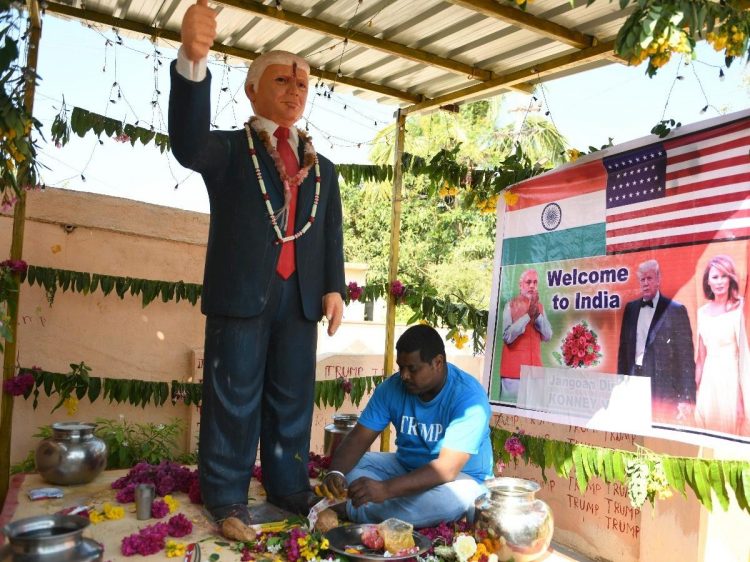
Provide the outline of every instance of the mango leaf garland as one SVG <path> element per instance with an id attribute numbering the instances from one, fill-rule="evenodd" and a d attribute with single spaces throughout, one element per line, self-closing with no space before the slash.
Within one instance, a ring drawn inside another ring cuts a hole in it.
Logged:
<path id="1" fill-rule="evenodd" d="M 103 378 L 90 376 L 91 368 L 83 362 L 71 365 L 71 371 L 67 373 L 57 373 L 45 371 L 36 367 L 32 369 L 19 369 L 19 373 L 30 373 L 33 377 L 33 383 L 23 395 L 26 399 L 34 395 L 33 408 L 37 407 L 40 390 L 48 397 L 57 396 L 57 401 L 52 411 L 58 410 L 72 395 L 79 400 L 86 398 L 92 403 L 101 398 L 112 402 L 144 407 L 152 403 L 156 406 L 162 406 L 170 399 L 172 404 L 183 403 L 187 405 L 201 406 L 202 387 L 200 383 L 183 382 L 173 379 L 170 383 L 127 378 Z M 316 381 L 315 392 L 315 404 L 319 407 L 333 406 L 337 409 L 341 407 L 346 396 L 342 387 L 338 380 Z M 365 376 L 352 379 L 352 390 L 348 394 L 353 405 L 358 407 L 366 394 L 387 377 L 381 376 Z"/>
<path id="2" fill-rule="evenodd" d="M 495 426 L 490 435 L 496 462 L 509 459 L 503 444 L 512 437 L 518 438 L 525 448 L 524 461 L 542 468 L 542 479 L 547 480 L 545 469 L 553 467 L 558 475 L 568 479 L 573 468 L 578 490 L 581 494 L 585 493 L 592 478 L 598 478 L 607 483 L 627 484 L 627 493 L 632 505 L 640 508 L 647 498 L 652 504 L 656 500 L 671 497 L 673 488 L 685 495 L 685 485 L 692 489 L 697 499 L 710 511 L 713 507 L 713 495 L 725 511 L 729 504 L 729 489 L 733 492 L 739 508 L 750 513 L 750 463 L 746 461 L 704 459 L 663 455 L 641 448 L 637 451 L 625 451 L 576 443 L 565 442 L 506 430 Z"/>
<path id="3" fill-rule="evenodd" d="M 129 142 L 133 147 L 137 141 L 144 145 L 152 143 L 163 153 L 170 150 L 170 145 L 168 135 L 156 132 L 153 128 L 146 128 L 123 122 L 74 106 L 70 115 L 70 122 L 67 118 L 67 111 L 61 110 L 54 120 L 51 130 L 52 139 L 58 147 L 66 145 L 69 141 L 71 131 L 82 138 L 91 131 L 99 138 L 103 134 L 119 142 Z"/>

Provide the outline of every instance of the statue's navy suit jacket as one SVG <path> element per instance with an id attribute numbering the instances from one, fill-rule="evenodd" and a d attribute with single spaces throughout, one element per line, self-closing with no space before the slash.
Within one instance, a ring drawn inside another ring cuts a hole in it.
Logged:
<path id="1" fill-rule="evenodd" d="M 210 204 L 210 222 L 201 306 L 203 314 L 247 318 L 258 315 L 266 304 L 281 248 L 271 224 L 249 152 L 249 144 L 244 129 L 233 131 L 210 131 L 210 73 L 202 82 L 192 82 L 179 75 L 172 62 L 172 83 L 169 108 L 169 132 L 173 154 L 182 165 L 201 174 L 207 188 Z M 320 195 L 315 221 L 311 228 L 296 242 L 296 268 L 304 315 L 308 320 L 317 322 L 322 316 L 322 295 L 333 292 L 345 293 L 341 202 L 336 171 L 330 160 L 318 155 L 321 176 Z M 283 206 L 283 187 L 273 161 L 254 131 L 253 139 L 262 176 L 274 210 Z M 300 186 L 296 211 L 295 232 L 299 231 L 310 217 L 315 191 L 315 166 Z M 300 142 L 299 155 L 303 162 L 303 146 Z"/>
<path id="2" fill-rule="evenodd" d="M 652 398 L 661 401 L 694 403 L 696 390 L 695 377 L 694 349 L 690 323 L 686 307 L 660 294 L 648 332 L 642 368 L 642 375 L 651 377 Z M 618 374 L 634 375 L 636 336 L 638 320 L 641 307 L 639 299 L 626 304 L 622 322 L 618 355 Z"/>

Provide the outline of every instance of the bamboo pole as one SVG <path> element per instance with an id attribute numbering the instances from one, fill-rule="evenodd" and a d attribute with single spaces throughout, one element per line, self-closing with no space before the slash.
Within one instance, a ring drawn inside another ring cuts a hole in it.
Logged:
<path id="1" fill-rule="evenodd" d="M 27 0 L 30 24 L 27 51 L 27 68 L 34 73 L 27 77 L 24 94 L 24 106 L 28 115 L 32 114 L 34 105 L 35 83 L 33 76 L 36 72 L 41 31 L 41 21 L 38 0 Z M 13 397 L 3 392 L 0 402 L 0 505 L 4 503 L 9 488 L 10 466 L 10 452 L 12 432 Z M 20 291 L 20 274 L 16 272 L 12 274 L 19 291 L 11 293 L 8 300 L 7 310 L 9 319 L 9 328 L 12 335 L 12 341 L 5 340 L 3 370 L 3 381 L 7 380 L 15 375 L 15 366 L 18 338 L 18 314 Z M 10 260 L 22 260 L 26 209 L 26 187 L 22 185 L 15 205 L 10 254 Z M 19 176 L 22 184 L 29 168 L 34 163 L 27 162 L 25 167 L 20 170 Z"/>
<path id="2" fill-rule="evenodd" d="M 390 231 L 390 251 L 388 280 L 389 284 L 397 280 L 399 259 L 402 188 L 402 160 L 404 149 L 405 127 L 406 116 L 399 110 L 397 115 L 396 126 L 396 137 L 394 149 L 394 173 L 392 195 L 392 207 Z M 389 291 L 387 305 L 385 353 L 383 374 L 388 375 L 393 372 L 394 362 L 396 299 Z M 388 451 L 390 444 L 390 425 L 381 433 L 381 451 Z"/>

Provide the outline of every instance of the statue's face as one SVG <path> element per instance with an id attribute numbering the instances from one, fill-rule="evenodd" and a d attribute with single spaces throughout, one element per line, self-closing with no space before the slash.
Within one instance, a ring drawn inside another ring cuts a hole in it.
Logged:
<path id="1" fill-rule="evenodd" d="M 292 127 L 300 118 L 304 110 L 308 92 L 308 74 L 303 70 L 295 66 L 275 64 L 267 66 L 258 82 L 257 91 L 252 85 L 248 86 L 247 94 L 252 104 L 255 114 L 271 120 L 284 127 Z"/>

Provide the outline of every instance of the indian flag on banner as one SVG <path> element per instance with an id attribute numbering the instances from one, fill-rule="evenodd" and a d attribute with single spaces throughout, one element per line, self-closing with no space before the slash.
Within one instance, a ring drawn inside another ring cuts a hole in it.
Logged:
<path id="1" fill-rule="evenodd" d="M 537 263 L 604 255 L 606 248 L 606 197 L 607 175 L 601 159 L 583 164 L 567 166 L 559 171 L 548 173 L 517 184 L 506 198 L 506 211 L 501 218 L 503 241 L 501 265 Z"/>

